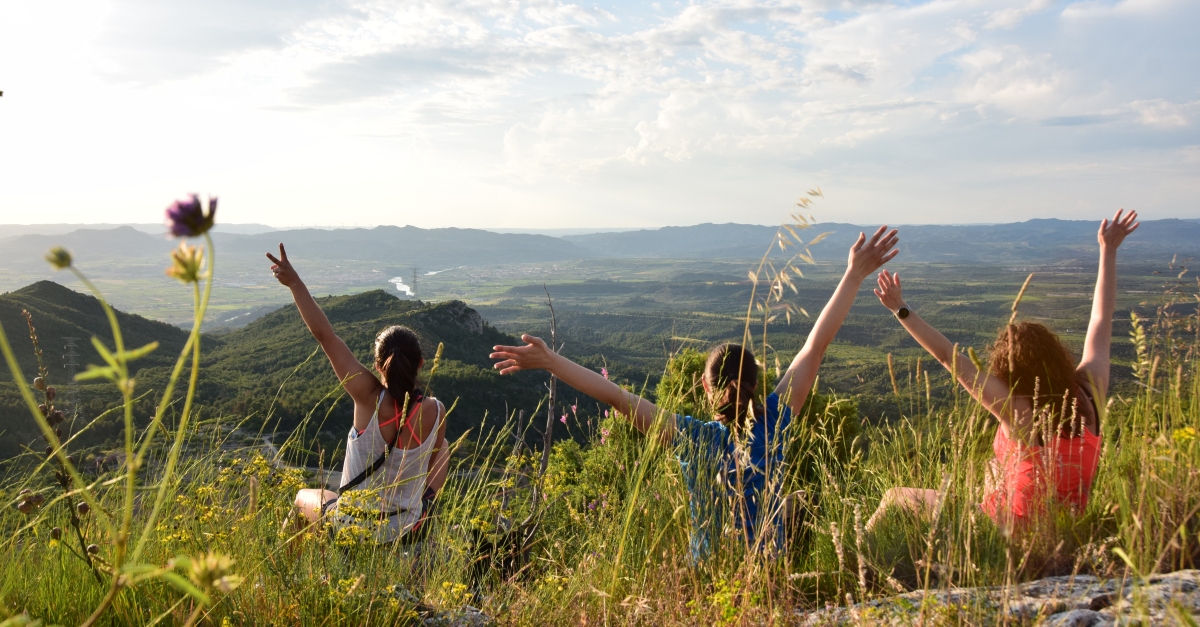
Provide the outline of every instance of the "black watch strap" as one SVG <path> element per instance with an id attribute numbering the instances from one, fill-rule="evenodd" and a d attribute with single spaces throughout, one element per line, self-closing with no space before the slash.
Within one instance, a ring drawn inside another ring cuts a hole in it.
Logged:
<path id="1" fill-rule="evenodd" d="M 910 314 L 910 310 L 907 306 L 903 306 L 897 310 L 895 314 L 898 319 L 902 320 L 907 318 Z"/>

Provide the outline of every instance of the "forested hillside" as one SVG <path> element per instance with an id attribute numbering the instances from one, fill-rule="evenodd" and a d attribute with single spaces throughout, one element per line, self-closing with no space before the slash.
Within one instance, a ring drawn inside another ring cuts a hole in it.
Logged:
<path id="1" fill-rule="evenodd" d="M 351 403 L 342 396 L 332 370 L 292 305 L 272 313 L 235 332 L 202 338 L 204 375 L 197 394 L 204 418 L 220 417 L 244 423 L 244 429 L 289 433 L 304 423 L 310 436 L 323 431 L 321 441 L 335 447 L 351 420 Z M 502 378 L 491 369 L 487 357 L 493 345 L 516 341 L 487 324 L 476 312 L 458 300 L 429 305 L 377 291 L 318 299 L 339 334 L 368 366 L 376 333 L 387 325 L 404 324 L 420 333 L 426 358 L 426 380 L 439 342 L 446 347 L 431 391 L 449 405 L 459 401 L 447 429 L 450 439 L 485 427 L 484 414 L 491 416 L 486 425 L 502 422 L 507 409 L 533 411 L 543 393 L 542 378 L 532 374 Z M 27 379 L 37 371 L 22 309 L 32 313 L 51 372 L 50 383 L 65 393 L 70 389 L 62 367 L 62 337 L 80 337 L 79 364 L 100 362 L 89 340 L 95 335 L 111 346 L 111 333 L 98 300 L 50 282 L 41 282 L 0 297 L 0 320 L 18 355 Z M 159 349 L 136 364 L 136 420 L 142 425 L 150 418 L 175 358 L 187 337 L 178 327 L 119 312 L 127 347 L 160 341 Z M 38 439 L 35 426 L 12 383 L 11 374 L 5 369 L 0 381 L 0 459 L 10 458 Z M 118 398 L 108 385 L 79 385 L 78 417 L 73 425 L 76 430 L 117 405 Z M 120 429 L 120 416 L 113 411 L 82 434 L 81 446 L 113 446 Z"/>

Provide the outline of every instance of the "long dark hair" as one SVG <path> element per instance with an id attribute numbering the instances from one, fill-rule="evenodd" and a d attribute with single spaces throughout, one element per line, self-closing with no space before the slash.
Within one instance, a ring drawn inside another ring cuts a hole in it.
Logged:
<path id="1" fill-rule="evenodd" d="M 719 416 L 728 424 L 741 426 L 752 412 L 758 414 L 754 410 L 759 374 L 759 368 L 752 352 L 738 344 L 727 343 L 716 346 L 709 354 L 705 368 L 705 376 L 715 392 L 720 391 L 717 397 L 716 409 Z"/>
<path id="2" fill-rule="evenodd" d="M 410 404 L 415 400 L 417 392 L 418 374 L 423 358 L 418 335 L 406 326 L 394 325 L 386 328 L 378 334 L 375 344 L 375 365 L 378 371 L 383 374 L 388 392 L 401 405 Z"/>
<path id="3" fill-rule="evenodd" d="M 1079 397 L 1081 391 L 1073 356 L 1057 335 L 1044 325 L 1034 322 L 1024 321 L 1001 329 L 989 355 L 989 370 L 992 375 L 1006 382 L 1012 393 L 1033 398 L 1035 414 L 1048 413 L 1052 432 L 1080 434 L 1084 413 L 1091 413 L 1091 407 L 1082 405 L 1089 402 Z"/>

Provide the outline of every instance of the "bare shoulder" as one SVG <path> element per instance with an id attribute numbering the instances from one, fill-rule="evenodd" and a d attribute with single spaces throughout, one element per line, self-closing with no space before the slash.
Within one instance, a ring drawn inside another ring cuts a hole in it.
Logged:
<path id="1" fill-rule="evenodd" d="M 436 397 L 431 397 L 427 396 L 422 399 L 419 411 L 419 415 L 422 425 L 428 427 L 432 427 L 433 423 L 440 416 L 441 410 L 441 404 Z"/>

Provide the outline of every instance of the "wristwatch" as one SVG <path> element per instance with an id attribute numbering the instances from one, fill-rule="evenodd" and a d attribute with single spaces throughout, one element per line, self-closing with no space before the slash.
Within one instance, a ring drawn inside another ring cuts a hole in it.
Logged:
<path id="1" fill-rule="evenodd" d="M 909 316 L 910 312 L 909 308 L 905 306 L 901 306 L 895 313 L 896 317 L 901 320 L 905 319 Z"/>

